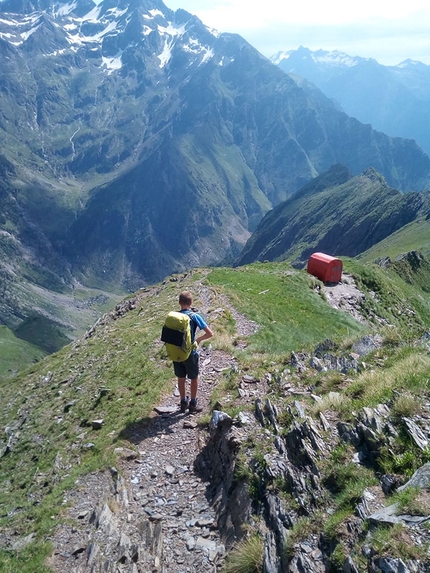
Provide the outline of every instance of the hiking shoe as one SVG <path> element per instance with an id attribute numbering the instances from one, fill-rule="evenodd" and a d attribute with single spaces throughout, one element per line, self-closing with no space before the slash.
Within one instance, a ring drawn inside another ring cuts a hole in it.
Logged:
<path id="1" fill-rule="evenodd" d="M 189 405 L 189 412 L 191 413 L 195 413 L 197 410 L 197 399 L 191 399 Z"/>
<path id="2" fill-rule="evenodd" d="M 189 403 L 188 395 L 186 398 L 181 400 L 180 403 L 180 409 L 181 413 L 185 413 L 188 407 Z"/>

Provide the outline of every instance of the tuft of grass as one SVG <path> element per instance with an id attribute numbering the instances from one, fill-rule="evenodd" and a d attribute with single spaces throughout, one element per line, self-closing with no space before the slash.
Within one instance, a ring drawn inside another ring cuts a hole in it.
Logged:
<path id="1" fill-rule="evenodd" d="M 349 397 L 347 395 L 335 392 L 330 392 L 330 393 L 322 397 L 322 399 L 311 406 L 310 409 L 314 416 L 320 413 L 328 410 L 332 410 L 337 412 L 340 414 L 345 416 L 351 412 L 352 408 L 352 399 Z"/>
<path id="2" fill-rule="evenodd" d="M 346 390 L 346 394 L 358 402 L 354 406 L 359 407 L 361 405 L 374 406 L 381 402 L 388 401 L 392 396 L 394 390 L 404 393 L 406 391 L 417 394 L 430 391 L 430 356 L 415 349 L 410 348 L 405 352 L 397 354 L 391 361 L 386 364 L 384 368 L 364 371 Z"/>
<path id="3" fill-rule="evenodd" d="M 263 570 L 263 560 L 264 542 L 260 535 L 254 533 L 247 538 L 240 541 L 229 554 L 225 568 L 223 573 L 261 573 Z"/>
<path id="4" fill-rule="evenodd" d="M 339 541 L 330 557 L 330 571 L 342 573 L 344 571 L 343 567 L 346 560 L 349 554 L 347 548 L 343 542 Z"/>
<path id="5" fill-rule="evenodd" d="M 330 540 L 335 541 L 338 539 L 342 531 L 345 521 L 351 516 L 352 512 L 350 508 L 343 508 L 330 515 L 329 515 L 323 526 L 323 532 L 325 537 Z"/>
<path id="6" fill-rule="evenodd" d="M 321 524 L 318 521 L 318 516 L 313 516 L 311 517 L 302 517 L 297 520 L 292 528 L 288 530 L 283 549 L 284 555 L 287 559 L 291 558 L 294 554 L 294 546 L 299 543 L 306 540 L 311 535 L 316 532 Z"/>
<path id="7" fill-rule="evenodd" d="M 373 550 L 376 556 L 394 555 L 404 560 L 414 559 L 425 560 L 427 559 L 428 544 L 418 545 L 412 542 L 408 530 L 400 524 L 388 525 L 380 524 L 371 531 L 369 542 L 371 542 Z"/>
<path id="8" fill-rule="evenodd" d="M 411 417 L 417 414 L 422 410 L 421 397 L 415 395 L 408 391 L 398 395 L 395 400 L 391 409 L 391 412 L 394 417 L 400 419 L 403 417 Z"/>
<path id="9" fill-rule="evenodd" d="M 249 465 L 248 461 L 244 455 L 239 454 L 236 459 L 234 470 L 234 476 L 236 480 L 241 481 L 250 481 L 252 476 L 252 471 Z"/>
<path id="10" fill-rule="evenodd" d="M 390 502 L 398 504 L 397 514 L 408 514 L 418 516 L 430 516 L 430 497 L 428 491 L 417 487 L 409 487 L 405 489 L 397 492 L 391 497 Z"/>
<path id="11" fill-rule="evenodd" d="M 17 573 L 18 570 L 21 573 L 33 573 L 37 571 L 37 573 L 52 573 L 52 569 L 46 565 L 46 560 L 52 552 L 52 546 L 48 543 L 32 543 L 17 551 L 8 551 L 0 550 L 0 569 L 2 573 Z"/>

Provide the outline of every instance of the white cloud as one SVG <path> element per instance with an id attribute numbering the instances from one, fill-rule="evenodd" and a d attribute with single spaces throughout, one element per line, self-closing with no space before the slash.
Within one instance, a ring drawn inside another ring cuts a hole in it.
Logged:
<path id="1" fill-rule="evenodd" d="M 222 32 L 236 32 L 243 36 L 265 55 L 271 55 L 279 50 L 295 49 L 301 45 L 314 49 L 338 49 L 354 55 L 373 57 L 382 63 L 394 64 L 408 58 L 421 60 L 430 65 L 430 3 L 426 0 L 412 0 L 388 3 L 384 0 L 361 0 L 351 3 L 340 0 L 299 0 L 287 3 L 283 0 L 265 0 L 259 4 L 243 0 L 187 0 L 166 0 L 167 5 L 172 9 L 183 8 L 196 15 L 207 25 L 215 28 Z"/>

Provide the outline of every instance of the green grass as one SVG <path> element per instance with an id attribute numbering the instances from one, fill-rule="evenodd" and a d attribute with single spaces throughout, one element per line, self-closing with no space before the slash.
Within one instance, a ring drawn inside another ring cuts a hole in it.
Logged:
<path id="1" fill-rule="evenodd" d="M 17 573 L 18 570 L 21 573 L 48 573 L 52 573 L 52 569 L 44 564 L 46 557 L 51 551 L 52 549 L 49 544 L 44 544 L 32 543 L 17 552 L 5 551 L 0 551 L 0 569 L 2 573 Z"/>
<path id="2" fill-rule="evenodd" d="M 430 262 L 427 258 L 423 258 L 421 266 L 416 269 L 411 268 L 407 263 L 397 264 L 388 269 L 383 269 L 374 264 L 366 263 L 351 259 L 344 259 L 344 267 L 356 278 L 359 288 L 364 291 L 367 295 L 363 304 L 363 310 L 376 328 L 381 329 L 381 319 L 387 324 L 396 329 L 402 339 L 407 340 L 417 336 L 427 328 L 430 323 L 430 297 L 427 291 L 430 280 Z"/>
<path id="3" fill-rule="evenodd" d="M 308 348 L 327 338 L 338 340 L 365 332 L 365 328 L 346 313 L 335 310 L 311 289 L 312 279 L 305 271 L 295 271 L 286 263 L 257 263 L 253 265 L 241 267 L 235 269 L 223 268 L 214 269 L 208 277 L 208 282 L 228 295 L 237 309 L 262 327 L 250 339 L 249 352 L 270 355 L 283 355 L 294 349 Z"/>
<path id="4" fill-rule="evenodd" d="M 263 570 L 263 547 L 264 545 L 262 537 L 254 533 L 249 537 L 242 540 L 237 544 L 228 557 L 227 563 L 222 573 L 261 573 Z"/>
<path id="5" fill-rule="evenodd" d="M 46 354 L 43 350 L 27 342 L 16 337 L 13 332 L 6 327 L 0 325 L 0 356 L 2 357 L 0 361 L 0 380 L 14 376 L 17 372 L 19 367 L 26 367 L 42 359 Z"/>
<path id="6" fill-rule="evenodd" d="M 364 262 L 372 262 L 377 259 L 388 257 L 393 261 L 399 254 L 411 251 L 421 251 L 425 255 L 430 255 L 430 220 L 424 219 L 419 219 L 407 225 L 402 228 L 374 246 L 358 256 L 357 258 Z"/>

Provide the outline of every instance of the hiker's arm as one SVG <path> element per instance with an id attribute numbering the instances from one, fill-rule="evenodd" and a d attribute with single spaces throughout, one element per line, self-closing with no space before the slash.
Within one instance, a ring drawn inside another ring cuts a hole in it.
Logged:
<path id="1" fill-rule="evenodd" d="M 203 331 L 204 333 L 196 338 L 197 345 L 198 344 L 199 344 L 203 341 L 212 337 L 213 336 L 213 332 L 209 326 L 203 329 Z"/>

